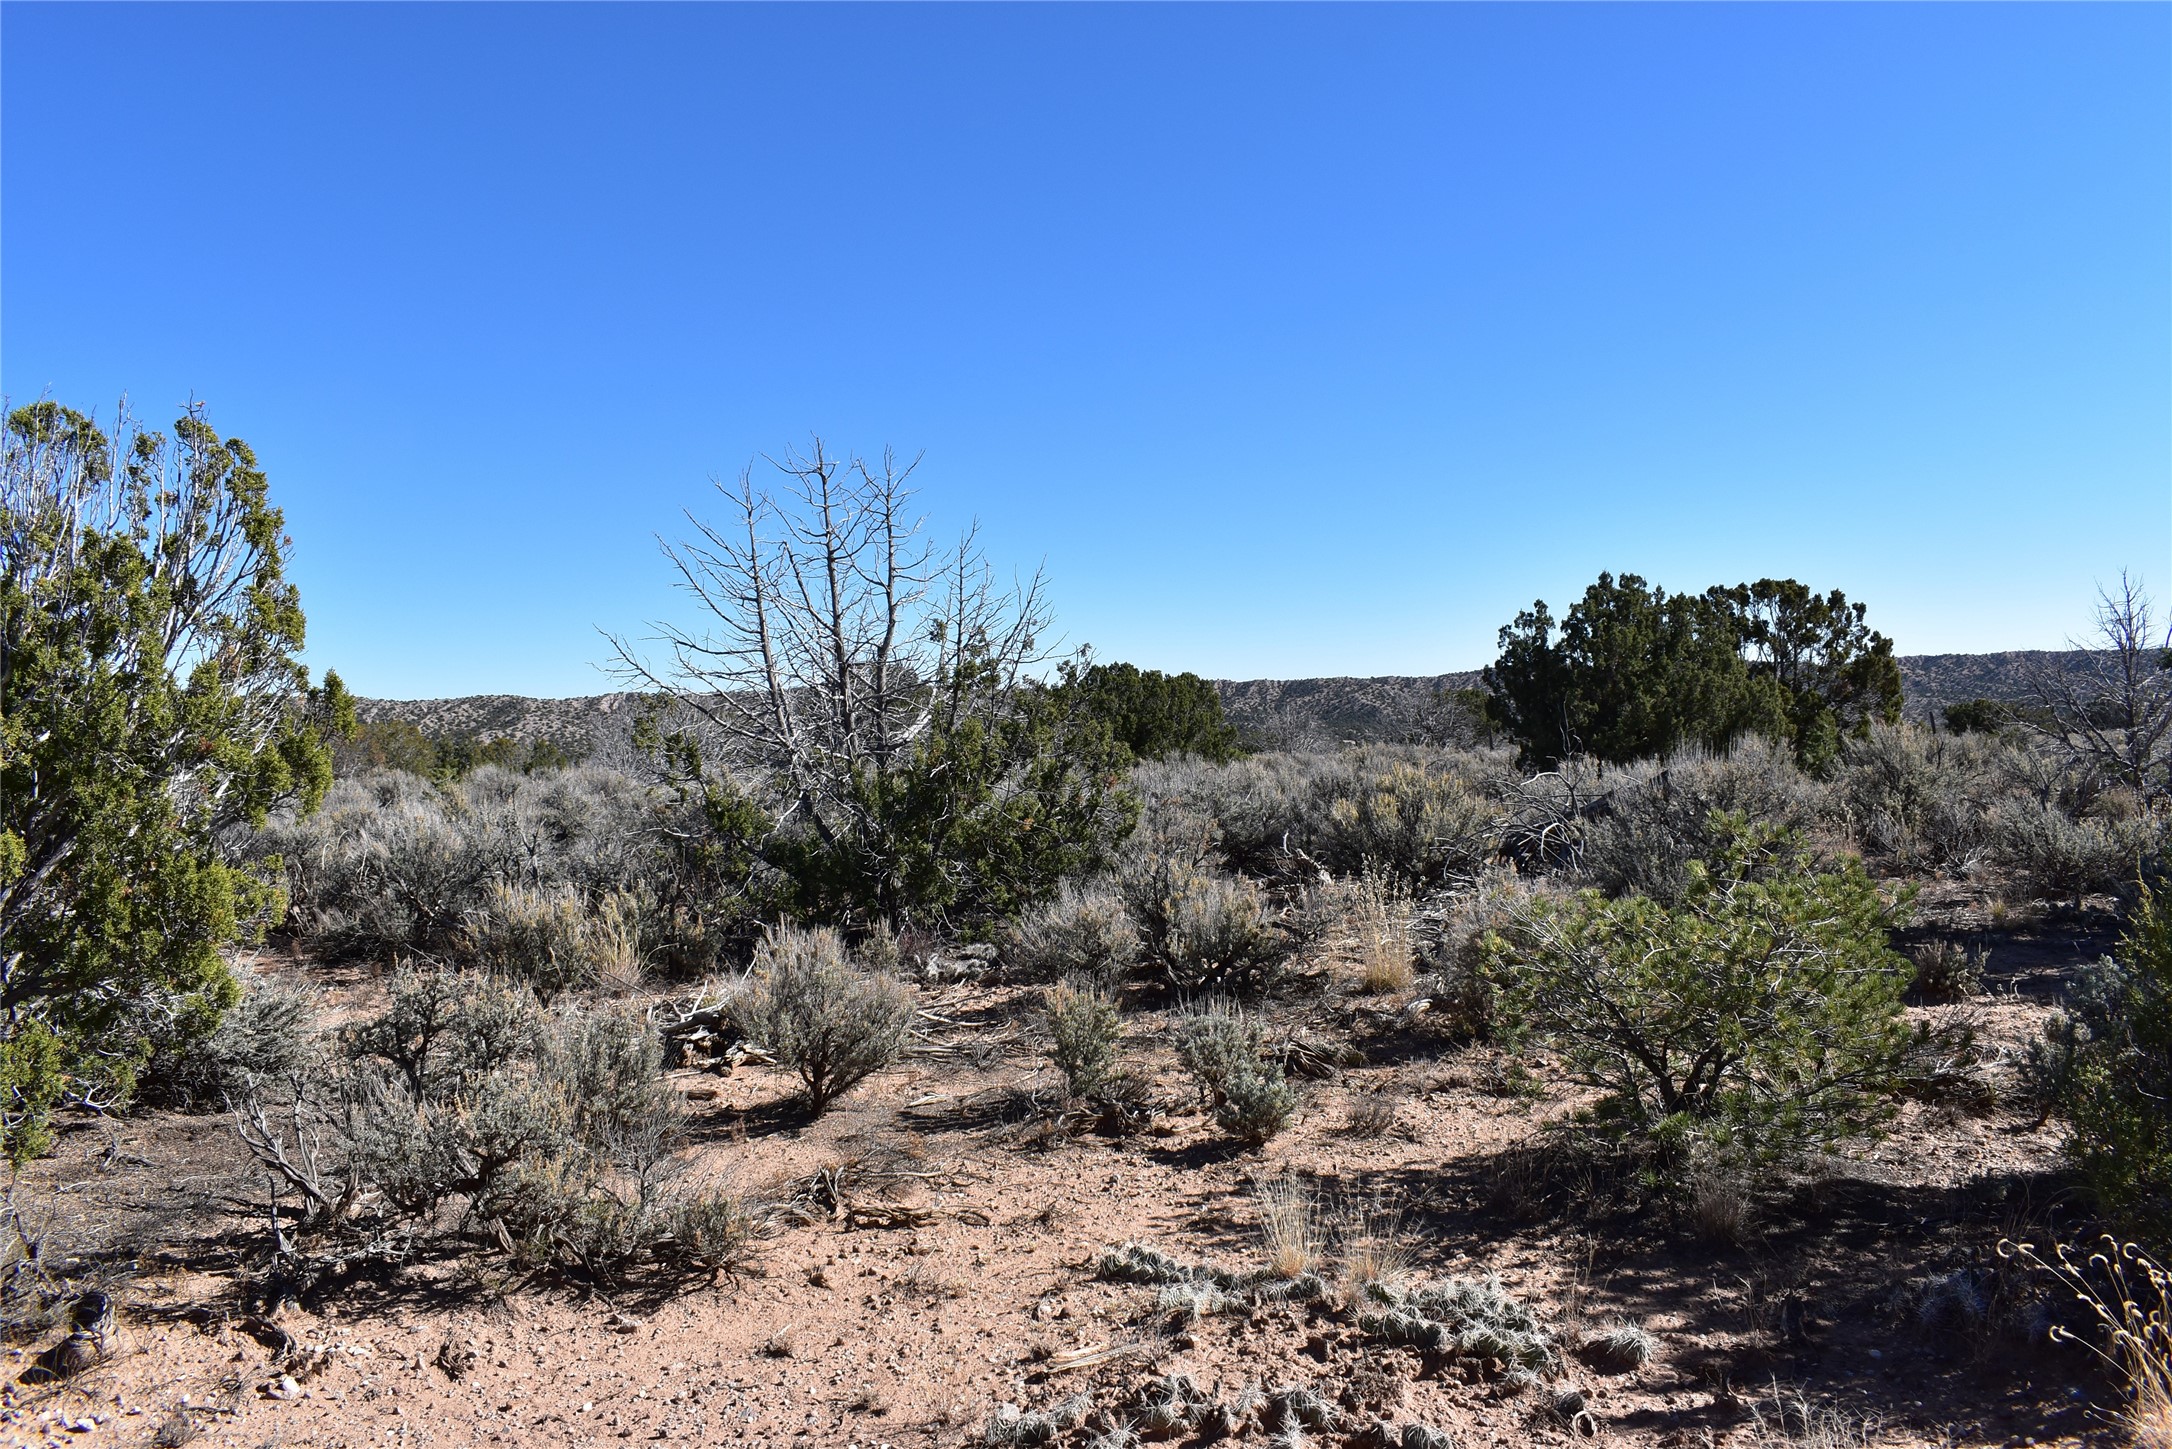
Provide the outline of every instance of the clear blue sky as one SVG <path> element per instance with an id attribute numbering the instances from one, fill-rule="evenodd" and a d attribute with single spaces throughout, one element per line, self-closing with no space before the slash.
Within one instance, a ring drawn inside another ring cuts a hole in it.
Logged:
<path id="1" fill-rule="evenodd" d="M 751 457 L 819 431 L 839 447 L 925 449 L 925 502 L 944 529 L 977 515 L 998 558 L 1048 568 L 1067 636 L 1139 665 L 1238 677 L 1430 672 L 1484 663 L 1499 625 L 1538 595 L 1562 605 L 1601 569 L 1638 571 L 1678 589 L 1780 574 L 1861 597 L 1905 653 L 2051 646 L 2084 624 L 2094 582 L 2131 567 L 2172 596 L 2172 6 L 755 7 L 6 5 L 0 14 L 0 387 L 110 412 L 119 393 L 159 420 L 193 394 L 264 456 L 296 541 L 313 658 L 370 695 L 598 692 L 596 625 L 625 630 L 675 608 L 652 538 Z"/>

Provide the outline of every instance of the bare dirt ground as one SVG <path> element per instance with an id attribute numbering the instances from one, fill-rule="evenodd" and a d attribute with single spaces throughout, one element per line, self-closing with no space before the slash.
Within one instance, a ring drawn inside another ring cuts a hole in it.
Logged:
<path id="1" fill-rule="evenodd" d="M 781 1071 L 680 1072 L 697 1163 L 798 1212 L 781 1216 L 751 1270 L 717 1281 L 603 1293 L 453 1262 L 417 1261 L 390 1275 L 322 1285 L 269 1321 L 256 1311 L 268 1241 L 264 1193 L 222 1116 L 170 1114 L 69 1122 L 58 1151 L 18 1179 L 22 1216 L 76 1279 L 111 1283 L 123 1328 L 107 1361 L 59 1387 L 13 1382 L 59 1330 L 13 1343 L 0 1434 L 9 1443 L 288 1445 L 605 1445 L 628 1440 L 767 1446 L 929 1446 L 979 1443 L 992 1416 L 1087 1394 L 1114 1414 L 1151 1378 L 1180 1371 L 1217 1396 L 1297 1382 L 1340 1404 L 1345 1424 L 1423 1420 L 1467 1446 L 1594 1442 L 1659 1446 L 1768 1443 L 1777 1397 L 1825 1407 L 1824 1444 L 2073 1444 L 2100 1432 L 2107 1392 L 2079 1351 L 2028 1339 L 2029 1285 L 1981 1321 L 1948 1322 L 1924 1285 L 1958 1269 L 1994 1279 L 2001 1236 L 2082 1232 L 2087 1222 L 2057 1167 L 2058 1135 L 2018 1106 L 1909 1105 L 1886 1140 L 1797 1184 L 1729 1245 L 1702 1237 L 1683 1212 L 1540 1172 L 1530 1149 L 1543 1122 L 1573 1108 L 1576 1094 L 1538 1063 L 1529 1082 L 1489 1048 L 1450 1046 L 1409 1025 L 1402 998 L 1360 996 L 1349 968 L 1324 963 L 1327 981 L 1275 1016 L 1359 1046 L 1367 1061 L 1310 1084 L 1298 1124 L 1258 1153 L 1234 1149 L 1194 1105 L 1162 1039 L 1166 1015 L 1150 1006 L 1127 1016 L 1126 1051 L 1157 1077 L 1157 1117 L 1133 1137 L 1052 1131 L 1053 1074 L 1038 1057 L 1030 989 L 967 985 L 923 989 L 930 1030 L 915 1055 L 808 1123 Z M 1261 1262 L 1256 1179 L 1286 1172 L 1310 1181 L 1323 1204 L 1388 1204 L 1417 1275 L 1494 1275 L 1538 1311 L 1567 1352 L 1561 1377 L 1586 1393 L 1588 1420 L 1549 1414 L 1550 1389 L 1516 1388 L 1495 1370 L 1367 1343 L 1334 1304 L 1275 1304 L 1184 1323 L 1155 1308 L 1155 1289 L 1095 1278 L 1097 1253 L 1132 1238 L 1186 1259 L 1245 1269 Z M 2068 970 L 2108 946 L 2106 916 L 1992 922 L 1965 890 L 1923 900 L 1919 919 L 1993 942 L 1988 993 L 1972 1003 L 1913 1014 L 1970 1013 L 1983 1040 L 2010 1049 L 2035 1033 Z M 1576 1351 L 1598 1329 L 1639 1322 L 1658 1340 L 1643 1367 L 1607 1366 Z M 373 985 L 291 960 L 351 1007 Z"/>

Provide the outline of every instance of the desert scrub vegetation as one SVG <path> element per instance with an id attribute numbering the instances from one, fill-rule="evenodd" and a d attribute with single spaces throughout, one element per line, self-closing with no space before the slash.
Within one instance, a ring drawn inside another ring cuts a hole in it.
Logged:
<path id="1" fill-rule="evenodd" d="M 1149 907 L 1153 933 L 1158 938 L 1168 983 L 1182 995 L 1214 991 L 1253 996 L 1264 994 L 1275 985 L 1293 944 L 1261 887 L 1245 877 L 1202 871 L 1176 875 Z"/>
<path id="2" fill-rule="evenodd" d="M 1467 888 L 1438 903 L 1414 931 L 1423 978 L 1423 991 L 1434 1026 L 1453 1041 L 1480 1042 L 1493 1040 L 1502 1026 L 1499 1011 L 1499 987 L 1489 966 L 1491 938 L 1527 909 L 1542 883 L 1508 868 L 1490 868 L 1473 879 Z"/>
<path id="3" fill-rule="evenodd" d="M 2139 795 L 2113 778 L 2096 772 L 2090 759 L 2018 733 L 1950 735 L 1905 725 L 1874 728 L 1865 738 L 1847 743 L 1836 769 L 1832 791 L 1849 834 L 1868 860 L 1894 876 L 1999 877 L 2021 897 L 2081 908 L 2090 896 L 2127 896 L 2139 871 L 2164 857 L 2168 831 L 2164 798 Z"/>
<path id="4" fill-rule="evenodd" d="M 656 843 L 667 824 L 667 802 L 643 783 L 614 770 L 587 766 L 529 776 L 488 766 L 446 785 L 383 770 L 338 782 L 314 816 L 274 818 L 248 846 L 254 854 L 279 861 L 292 904 L 291 924 L 327 954 L 384 958 L 420 950 L 445 955 L 488 944 L 492 931 L 519 929 L 550 902 L 562 902 L 579 929 L 606 897 L 668 894 L 672 886 Z"/>
<path id="5" fill-rule="evenodd" d="M 1140 958 L 1140 933 L 1122 897 L 1107 882 L 1095 881 L 1066 881 L 1053 899 L 1028 909 L 1006 929 L 1003 951 L 1014 975 L 1029 981 L 1075 978 L 1092 981 L 1107 989 L 1119 986 Z"/>
<path id="6" fill-rule="evenodd" d="M 1296 944 L 1280 910 L 1257 881 L 1219 869 L 1212 861 L 1213 824 L 1165 803 L 1150 814 L 1126 849 L 1115 874 L 1116 887 L 1138 928 L 1144 954 L 1159 966 L 1168 985 L 1184 996 L 1212 991 L 1255 996 L 1271 989 Z"/>
<path id="7" fill-rule="evenodd" d="M 1134 772 L 1137 789 L 1145 799 L 1178 809 L 1211 828 L 1215 852 L 1229 867 L 1257 875 L 1282 875 L 1294 870 L 1355 876 L 1369 870 L 1395 876 L 1412 889 L 1434 887 L 1492 857 L 1500 812 L 1495 784 L 1511 765 L 1505 752 L 1369 744 L 1332 754 L 1262 754 L 1218 766 L 1195 760 L 1170 760 Z"/>
<path id="8" fill-rule="evenodd" d="M 1360 758 L 1344 757 L 1347 770 L 1322 780 L 1319 816 L 1308 833 L 1308 853 L 1330 871 L 1349 876 L 1372 870 L 1391 874 L 1414 886 L 1438 886 L 1453 872 L 1470 869 L 1491 856 L 1498 810 L 1465 775 L 1429 762 L 1403 760 L 1376 766 Z"/>
<path id="9" fill-rule="evenodd" d="M 2047 1108 L 2061 1112 L 2068 1123 L 2070 1155 L 2106 1209 L 2116 1217 L 2158 1236 L 2172 1234 L 2172 1118 L 2165 1106 L 2172 1098 L 2172 910 L 2159 885 L 2144 884 L 2118 952 L 2083 969 L 2071 990 L 2066 1010 L 2050 1022 L 2030 1057 L 2037 1090 Z"/>
<path id="10" fill-rule="evenodd" d="M 738 1198 L 682 1183 L 682 1121 L 675 1095 L 661 1082 L 661 1044 L 637 1014 L 583 1007 L 547 1010 L 523 987 L 464 972 L 402 969 L 390 979 L 385 1009 L 315 1043 L 321 1058 L 279 1077 L 254 1078 L 234 1101 L 237 1130 L 257 1165 L 295 1204 L 281 1250 L 305 1262 L 359 1255 L 402 1259 L 430 1240 L 604 1280 L 643 1263 L 713 1270 L 737 1260 L 752 1245 L 757 1218 Z"/>
<path id="11" fill-rule="evenodd" d="M 1692 747 L 1659 762 L 1640 762 L 1617 772 L 1605 799 L 1605 813 L 1589 825 L 1581 840 L 1579 860 L 1583 874 L 1607 895 L 1641 895 L 1672 905 L 1688 890 L 1692 861 L 1710 866 L 1721 861 L 1732 838 L 1727 822 L 1738 817 L 1772 828 L 1806 832 L 1825 822 L 1831 811 L 1829 788 L 1800 769 L 1790 750 L 1754 735 L 1737 741 L 1723 753 Z"/>
<path id="12" fill-rule="evenodd" d="M 611 892 L 592 907 L 571 887 L 539 888 L 510 885 L 494 882 L 482 906 L 471 913 L 454 942 L 454 955 L 488 974 L 522 980 L 545 1001 L 566 989 L 612 984 L 628 986 L 638 983 L 642 968 L 640 899 L 629 892 Z"/>
<path id="13" fill-rule="evenodd" d="M 1990 852 L 2033 897 L 2070 903 L 2078 910 L 2088 895 L 2117 893 L 2137 876 L 2143 861 L 2163 848 L 2163 823 L 2150 818 L 2108 818 L 2094 813 L 2076 816 L 2052 803 L 2012 799 L 2001 801 L 1988 821 Z"/>
<path id="14" fill-rule="evenodd" d="M 2008 766 L 2012 746 L 1995 736 L 1939 734 L 1911 725 L 1879 725 L 1844 747 L 1834 785 L 1853 835 L 1868 855 L 1899 871 L 1920 871 L 1964 864 L 1987 849 L 1990 831 L 1989 812 L 2015 788 Z"/>
<path id="15" fill-rule="evenodd" d="M 916 1008 L 911 990 L 896 979 L 853 965 L 842 938 L 833 928 L 780 926 L 768 932 L 756 949 L 752 979 L 732 1004 L 732 1018 L 743 1033 L 799 1077 L 809 1109 L 819 1115 L 839 1096 L 898 1059 Z"/>
<path id="16" fill-rule="evenodd" d="M 237 968 L 238 1000 L 213 1026 L 175 1029 L 163 1023 L 151 1030 L 153 1044 L 141 1076 L 141 1096 L 146 1102 L 185 1109 L 218 1109 L 262 1083 L 283 1080 L 309 1069 L 316 1060 L 318 995 L 311 987 Z"/>
<path id="17" fill-rule="evenodd" d="M 1212 1000 L 1183 1012 L 1174 1028 L 1176 1053 L 1222 1130 L 1255 1147 L 1278 1135 L 1294 1118 L 1298 1103 L 1297 1089 L 1287 1081 L 1282 1064 L 1267 1054 L 1264 1030 L 1258 1018 L 1225 1001 Z"/>
<path id="18" fill-rule="evenodd" d="M 1675 907 L 1636 895 L 1613 900 L 1591 890 L 1562 901 L 1539 896 L 1488 939 L 1489 973 L 1501 988 L 1503 1012 L 1517 1029 L 1554 1048 L 1574 1075 L 1607 1093 L 1592 1121 L 1606 1135 L 1638 1144 L 1663 1171 L 1713 1157 L 1746 1163 L 1784 1161 L 1876 1128 L 1889 1113 L 1894 1078 L 1907 1037 L 1900 1005 L 1910 974 L 1887 940 L 1899 909 L 1853 863 L 1822 871 L 1794 837 L 1740 826 L 1716 869 L 1692 862 L 1688 887 Z"/>
<path id="19" fill-rule="evenodd" d="M 1060 983 L 1044 993 L 1043 1014 L 1049 1037 L 1048 1058 L 1062 1075 L 1070 1098 L 1088 1098 L 1110 1083 L 1118 1071 L 1121 1018 L 1111 1000 L 1094 986 Z"/>

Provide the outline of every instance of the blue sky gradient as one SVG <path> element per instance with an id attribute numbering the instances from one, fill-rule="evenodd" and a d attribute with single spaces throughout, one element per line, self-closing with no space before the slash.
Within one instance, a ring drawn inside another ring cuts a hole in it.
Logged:
<path id="1" fill-rule="evenodd" d="M 1537 596 L 1562 605 L 1601 569 L 1635 571 L 1679 589 L 1780 574 L 1861 597 L 1905 653 L 2052 646 L 2085 624 L 2094 584 L 2130 567 L 2172 595 L 2172 6 L 939 7 L 7 5 L 0 9 L 0 388 L 163 420 L 192 395 L 262 454 L 295 538 L 313 659 L 368 695 L 601 691 L 598 635 L 679 610 L 653 542 L 751 458 L 821 432 L 836 448 L 925 450 L 924 503 L 945 532 L 977 516 L 997 559 L 1048 568 L 1065 634 L 1107 657 L 1228 677 L 1431 672 L 1485 663 L 1498 626 Z"/>

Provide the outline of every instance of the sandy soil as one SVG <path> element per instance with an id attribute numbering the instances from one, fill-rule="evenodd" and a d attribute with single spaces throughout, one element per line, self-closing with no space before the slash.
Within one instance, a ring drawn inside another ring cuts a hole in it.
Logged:
<path id="1" fill-rule="evenodd" d="M 1886 1140 L 1798 1185 L 1731 1246 L 1706 1241 L 1680 1213 L 1533 1173 L 1528 1145 L 1576 1096 L 1544 1070 L 1521 1092 L 1488 1049 L 1451 1047 L 1405 1025 L 1398 998 L 1364 998 L 1332 963 L 1310 997 L 1276 1015 L 1360 1046 L 1368 1063 L 1310 1084 L 1299 1124 L 1258 1153 L 1233 1149 L 1188 1101 L 1154 1009 L 1127 1018 L 1127 1049 L 1160 1079 L 1150 1129 L 1125 1139 L 1051 1131 L 1028 990 L 967 985 L 925 989 L 924 1005 L 942 1019 L 918 1053 L 810 1124 L 789 1108 L 791 1082 L 773 1069 L 681 1074 L 697 1162 L 802 1213 L 779 1223 L 751 1271 L 713 1283 L 639 1286 L 611 1295 L 453 1262 L 420 1261 L 389 1277 L 328 1285 L 268 1323 L 249 1308 L 266 1249 L 263 1200 L 222 1117 L 167 1114 L 69 1124 L 59 1150 L 18 1182 L 24 1216 L 80 1280 L 112 1283 L 123 1325 L 107 1361 L 63 1386 L 10 1385 L 0 1409 L 0 1439 L 11 1443 L 422 1446 L 678 1441 L 738 1445 L 934 1446 L 979 1443 L 992 1416 L 1085 1394 L 1112 1416 L 1151 1378 L 1179 1371 L 1226 1400 L 1248 1385 L 1307 1384 L 1341 1405 L 1345 1426 L 1419 1419 L 1467 1446 L 1589 1442 L 1659 1445 L 1756 1444 L 1778 1396 L 1816 1404 L 1851 1427 L 1815 1443 L 2010 1444 L 2074 1442 L 2102 1423 L 2084 1354 L 2027 1340 L 2025 1291 L 1985 1322 L 1950 1325 L 1923 1307 L 1925 1281 L 1951 1269 L 1993 1269 L 2000 1236 L 2078 1231 L 2085 1223 L 2057 1166 L 2058 1137 L 2018 1109 L 1911 1104 Z M 1095 1279 L 1094 1256 L 1127 1238 L 1239 1270 L 1261 1262 L 1256 1179 L 1288 1172 L 1312 1182 L 1323 1205 L 1390 1204 L 1418 1276 L 1498 1274 L 1569 1349 L 1560 1379 L 1587 1394 L 1589 1420 L 1570 1424 L 1487 1367 L 1368 1344 L 1333 1305 L 1279 1304 L 1183 1324 L 1154 1309 L 1155 1289 Z M 2067 969 L 2101 949 L 2103 924 L 1993 925 L 1959 892 L 1925 902 L 1925 920 L 1995 936 L 1989 993 L 1962 1008 L 1915 1008 L 1919 1017 L 1968 1012 L 1984 1041 L 2014 1045 L 2035 1032 Z M 1651 1362 L 1622 1372 L 1578 1356 L 1577 1344 L 1614 1322 L 1642 1323 L 1659 1342 Z M 1357 1136 L 1351 1112 L 1367 1098 L 1392 1104 L 1390 1130 Z M 58 1334 L 16 1341 L 11 1380 Z M 368 981 L 319 973 L 351 1001 Z"/>

